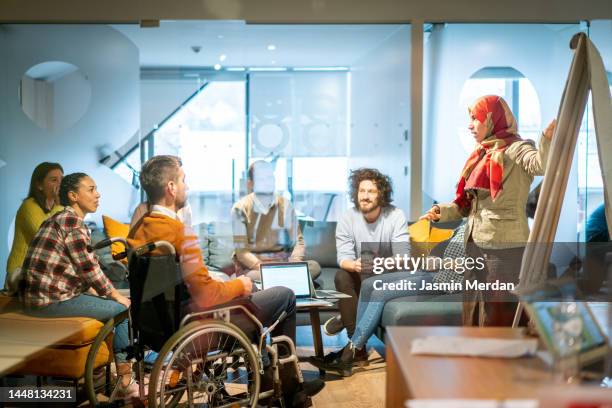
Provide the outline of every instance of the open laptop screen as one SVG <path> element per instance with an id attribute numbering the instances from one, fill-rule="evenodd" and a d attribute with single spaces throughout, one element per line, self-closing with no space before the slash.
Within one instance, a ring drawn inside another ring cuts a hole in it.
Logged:
<path id="1" fill-rule="evenodd" d="M 267 289 L 276 286 L 283 286 L 289 288 L 295 293 L 296 297 L 310 297 L 309 278 L 308 271 L 306 263 L 288 263 L 286 264 L 261 264 L 262 289 Z"/>

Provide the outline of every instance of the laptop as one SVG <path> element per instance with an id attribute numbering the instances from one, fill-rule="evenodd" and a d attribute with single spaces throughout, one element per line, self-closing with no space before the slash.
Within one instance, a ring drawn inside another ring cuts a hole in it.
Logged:
<path id="1" fill-rule="evenodd" d="M 262 290 L 277 286 L 283 286 L 292 290 L 296 296 L 296 303 L 301 306 L 331 306 L 332 304 L 325 299 L 336 299 L 342 297 L 351 297 L 338 291 L 316 291 L 312 282 L 307 262 L 287 262 L 285 263 L 264 263 L 260 266 Z"/>

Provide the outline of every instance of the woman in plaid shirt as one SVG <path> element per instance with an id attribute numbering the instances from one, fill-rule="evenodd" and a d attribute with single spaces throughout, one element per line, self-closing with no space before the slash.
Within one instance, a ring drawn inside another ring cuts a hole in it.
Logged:
<path id="1" fill-rule="evenodd" d="M 41 226 L 30 245 L 23 266 L 25 274 L 25 285 L 23 297 L 27 313 L 39 317 L 89 317 L 105 322 L 127 309 L 130 305 L 130 300 L 118 292 L 103 273 L 93 252 L 87 250 L 91 242 L 90 233 L 83 220 L 86 214 L 95 212 L 98 208 L 100 195 L 92 178 L 83 173 L 74 173 L 64 177 L 61 183 L 59 194 L 61 203 L 65 209 L 46 220 Z M 123 395 L 126 399 L 138 394 L 138 388 L 132 379 L 130 363 L 126 361 L 125 349 L 129 344 L 127 319 L 116 326 L 113 346 L 117 362 L 117 372 L 122 376 L 121 389 Z"/>

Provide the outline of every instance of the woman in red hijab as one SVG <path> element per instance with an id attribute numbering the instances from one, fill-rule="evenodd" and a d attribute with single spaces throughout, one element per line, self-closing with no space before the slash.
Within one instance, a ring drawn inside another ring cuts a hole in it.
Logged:
<path id="1" fill-rule="evenodd" d="M 467 159 L 458 181 L 455 199 L 450 203 L 434 205 L 422 218 L 443 222 L 456 220 L 467 217 L 466 232 L 466 253 L 473 258 L 484 258 L 484 269 L 475 268 L 466 273 L 465 281 L 494 284 L 518 284 L 522 255 L 529 233 L 525 208 L 533 177 L 544 175 L 550 145 L 556 122 L 551 122 L 543 133 L 537 149 L 533 141 L 522 139 L 517 133 L 517 123 L 505 100 L 499 96 L 489 95 L 479 98 L 469 108 L 470 121 L 468 127 L 476 142 L 476 148 Z M 463 318 L 465 325 L 510 326 L 513 319 L 517 301 L 508 291 L 490 286 L 488 290 L 465 290 Z"/>

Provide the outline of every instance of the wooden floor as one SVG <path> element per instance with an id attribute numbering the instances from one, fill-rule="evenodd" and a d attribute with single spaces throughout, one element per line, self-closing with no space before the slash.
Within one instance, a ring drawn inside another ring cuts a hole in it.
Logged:
<path id="1" fill-rule="evenodd" d="M 356 369 L 351 377 L 344 378 L 333 375 L 327 374 L 325 378 L 326 386 L 318 395 L 313 398 L 314 407 L 318 408 L 335 407 L 339 408 L 384 407 L 385 401 L 385 366 L 384 361 L 376 351 L 373 351 L 370 356 L 370 365 L 366 367 Z M 313 377 L 318 374 L 308 363 L 302 363 L 302 369 L 306 379 Z"/>
<path id="2" fill-rule="evenodd" d="M 368 343 L 369 357 L 368 365 L 355 368 L 351 377 L 344 378 L 328 372 L 324 378 L 326 384 L 325 388 L 313 398 L 313 408 L 383 408 L 385 403 L 385 379 L 384 344 L 373 336 Z M 312 331 L 310 326 L 299 326 L 296 333 L 297 341 L 297 352 L 300 359 L 300 366 L 305 379 L 309 380 L 319 377 L 319 371 L 305 360 L 314 354 Z M 323 341 L 325 353 L 342 348 L 348 341 L 345 331 L 335 336 L 323 336 Z M 126 408 L 139 407 L 144 405 L 126 404 Z M 85 402 L 82 407 L 90 406 Z"/>
<path id="3" fill-rule="evenodd" d="M 344 378 L 334 374 L 327 373 L 325 377 L 326 386 L 318 395 L 313 398 L 314 407 L 319 408 L 341 408 L 384 407 L 385 401 L 385 363 L 383 358 L 384 350 L 383 343 L 374 338 L 367 344 L 370 352 L 368 365 L 363 367 L 356 367 L 351 377 Z M 309 327 L 298 327 L 297 335 L 298 353 L 300 360 L 314 354 L 311 331 Z M 339 349 L 346 344 L 348 340 L 344 332 L 336 336 L 330 337 L 323 335 L 325 353 Z M 318 370 L 307 362 L 301 362 L 301 367 L 306 380 L 318 377 Z"/>

